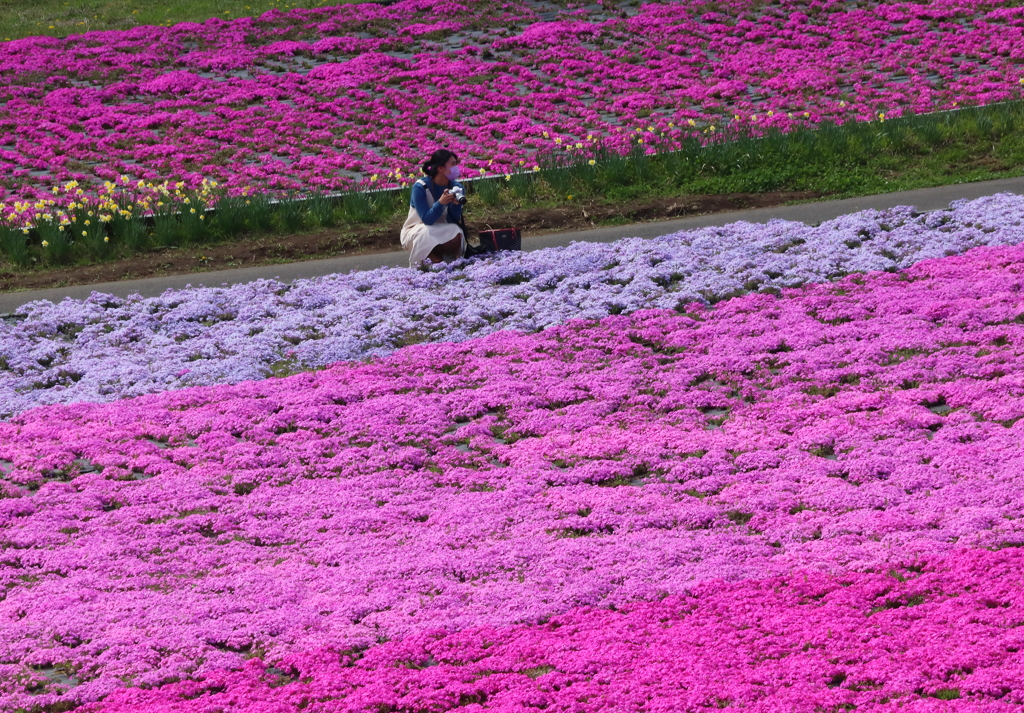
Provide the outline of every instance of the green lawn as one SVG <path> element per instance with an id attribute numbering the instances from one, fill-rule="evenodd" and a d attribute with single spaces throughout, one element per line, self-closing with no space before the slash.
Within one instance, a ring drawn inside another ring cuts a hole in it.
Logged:
<path id="1" fill-rule="evenodd" d="M 170 25 L 185 21 L 204 21 L 212 17 L 231 18 L 259 15 L 272 9 L 312 8 L 344 4 L 347 0 L 165 0 L 161 2 L 142 0 L 0 0 L 0 39 L 9 40 L 38 35 L 61 37 L 96 30 L 121 30 L 143 25 Z"/>
<path id="2" fill-rule="evenodd" d="M 611 156 L 598 164 L 604 169 L 596 174 L 579 165 L 566 170 L 557 193 L 595 194 L 614 204 L 656 196 L 793 191 L 820 191 L 837 198 L 997 178 L 1024 173 L 1024 102 L 1016 102 L 868 123 L 853 123 L 838 127 L 825 122 L 813 129 L 799 129 L 787 135 L 773 134 L 761 139 L 744 138 L 715 145 L 688 144 L 683 151 L 648 157 L 634 155 L 630 160 Z"/>

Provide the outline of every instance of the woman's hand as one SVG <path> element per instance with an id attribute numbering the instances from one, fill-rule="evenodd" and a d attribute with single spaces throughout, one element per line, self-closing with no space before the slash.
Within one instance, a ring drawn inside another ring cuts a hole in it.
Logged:
<path id="1" fill-rule="evenodd" d="M 447 205 L 455 201 L 455 196 L 450 191 L 446 189 L 440 198 L 438 202 L 443 205 Z"/>

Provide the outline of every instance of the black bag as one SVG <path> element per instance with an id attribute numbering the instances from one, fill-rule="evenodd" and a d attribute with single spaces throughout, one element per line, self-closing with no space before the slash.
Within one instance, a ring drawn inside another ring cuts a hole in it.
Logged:
<path id="1" fill-rule="evenodd" d="M 472 246 L 467 241 L 465 254 L 466 258 L 482 255 L 489 254 L 503 250 L 521 250 L 521 231 L 517 228 L 508 229 L 480 231 L 480 237 L 479 246 Z M 459 222 L 464 235 L 468 234 L 464 219 Z"/>
<path id="2" fill-rule="evenodd" d="M 486 252 L 494 252 L 510 250 L 521 251 L 521 231 L 517 228 L 510 228 L 504 229 L 480 231 L 479 236 L 481 248 L 486 249 Z"/>

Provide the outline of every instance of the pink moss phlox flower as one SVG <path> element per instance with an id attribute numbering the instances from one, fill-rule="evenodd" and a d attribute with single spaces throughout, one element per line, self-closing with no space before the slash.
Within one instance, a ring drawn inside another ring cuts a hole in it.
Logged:
<path id="1" fill-rule="evenodd" d="M 148 691 L 121 689 L 101 704 L 85 706 L 84 713 L 204 713 L 211 710 L 263 713 L 272 711 L 349 712 L 389 709 L 445 711 L 541 709 L 567 711 L 647 710 L 660 712 L 738 707 L 759 713 L 812 710 L 1001 712 L 1018 710 L 1024 699 L 1020 665 L 1024 555 L 1014 549 L 995 553 L 968 549 L 943 560 L 896 564 L 870 573 L 824 574 L 798 571 L 771 579 L 736 583 L 709 582 L 656 603 L 632 603 L 615 610 L 584 608 L 571 610 L 540 625 L 471 628 L 455 633 L 427 632 L 362 651 L 316 650 L 293 655 L 271 668 L 255 659 L 236 671 L 218 671 L 204 678 Z"/>
<path id="2" fill-rule="evenodd" d="M 363 3 L 242 18 L 85 34 L 61 39 L 38 37 L 0 43 L 0 203 L 37 198 L 57 182 L 78 179 L 91 189 L 121 175 L 155 182 L 214 180 L 236 192 L 247 186 L 275 190 L 343 189 L 364 184 L 402 186 L 432 148 L 445 144 L 460 153 L 467 168 L 496 175 L 523 170 L 554 157 L 599 155 L 598 146 L 621 153 L 641 139 L 648 150 L 671 149 L 687 136 L 717 136 L 728 126 L 787 130 L 828 120 L 845 123 L 1020 99 L 1024 55 L 1024 10 L 988 0 L 940 0 L 923 5 L 912 3 L 783 2 L 650 3 L 623 11 L 596 6 L 555 11 L 531 1 L 470 0 L 464 3 L 404 0 L 387 6 Z"/>

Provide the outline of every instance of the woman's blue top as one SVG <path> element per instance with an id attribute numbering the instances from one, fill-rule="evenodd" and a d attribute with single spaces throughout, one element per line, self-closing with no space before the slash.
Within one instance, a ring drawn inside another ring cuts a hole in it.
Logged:
<path id="1" fill-rule="evenodd" d="M 454 186 L 462 186 L 458 181 L 450 181 L 448 186 L 443 187 L 436 185 L 430 177 L 426 176 L 416 181 L 411 190 L 411 204 L 416 210 L 423 223 L 427 225 L 433 225 L 441 216 L 444 211 L 445 206 L 437 202 L 445 190 Z M 456 202 L 451 202 L 448 206 L 448 223 L 457 223 L 461 220 L 463 207 Z M 428 199 L 428 190 L 430 195 Z"/>

